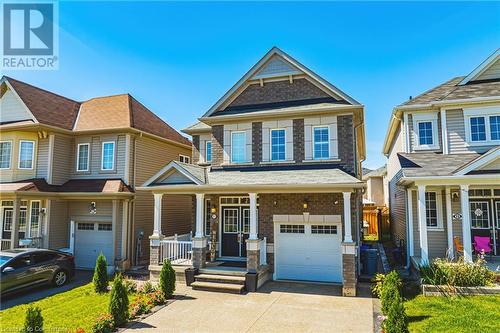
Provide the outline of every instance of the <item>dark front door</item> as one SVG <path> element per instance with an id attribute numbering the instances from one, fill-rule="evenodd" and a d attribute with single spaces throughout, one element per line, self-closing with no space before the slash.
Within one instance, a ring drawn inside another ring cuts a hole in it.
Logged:
<path id="1" fill-rule="evenodd" d="M 495 218 L 494 225 L 495 245 L 495 255 L 500 255 L 500 200 L 496 200 L 495 202 L 494 200 L 495 208 Z"/>
<path id="2" fill-rule="evenodd" d="M 222 256 L 233 257 L 246 257 L 246 244 L 245 240 L 248 238 L 249 232 L 249 222 L 250 220 L 248 207 L 222 207 Z"/>
<path id="3" fill-rule="evenodd" d="M 474 200 L 470 202 L 471 224 L 471 239 L 472 243 L 474 243 L 474 236 L 486 237 L 490 238 L 491 243 L 493 243 L 493 232 L 494 234 L 492 219 L 492 212 L 490 207 L 491 201 L 489 200 Z"/>

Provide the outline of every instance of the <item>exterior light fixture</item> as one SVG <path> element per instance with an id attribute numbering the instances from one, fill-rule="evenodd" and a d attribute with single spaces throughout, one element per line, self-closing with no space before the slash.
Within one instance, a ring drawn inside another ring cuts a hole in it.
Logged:
<path id="1" fill-rule="evenodd" d="M 210 210 L 211 213 L 214 214 L 218 211 L 217 210 L 215 207 L 212 207 Z"/>
<path id="2" fill-rule="evenodd" d="M 89 213 L 93 215 L 95 215 L 97 213 L 96 202 L 91 202 L 89 206 Z"/>
<path id="3" fill-rule="evenodd" d="M 306 209 L 308 208 L 308 201 L 306 200 L 304 200 L 303 204 L 303 208 Z"/>

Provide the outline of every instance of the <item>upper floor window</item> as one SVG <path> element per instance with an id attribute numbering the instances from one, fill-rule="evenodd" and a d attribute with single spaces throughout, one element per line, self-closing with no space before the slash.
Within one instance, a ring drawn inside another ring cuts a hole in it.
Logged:
<path id="1" fill-rule="evenodd" d="M 242 163 L 246 162 L 246 132 L 232 132 L 231 135 L 231 161 L 234 163 Z"/>
<path id="2" fill-rule="evenodd" d="M 491 140 L 500 140 L 500 116 L 490 116 L 489 118 L 490 126 Z"/>
<path id="3" fill-rule="evenodd" d="M 34 141 L 29 141 L 21 140 L 20 142 L 19 153 L 19 161 L 18 165 L 19 169 L 33 169 L 34 151 L 34 145 L 35 145 Z"/>
<path id="4" fill-rule="evenodd" d="M 102 158 L 101 169 L 104 170 L 113 170 L 114 168 L 115 152 L 115 142 L 111 141 L 113 142 L 103 142 L 102 147 Z"/>
<path id="5" fill-rule="evenodd" d="M 181 155 L 181 153 L 179 156 L 179 160 L 180 162 L 189 164 L 190 162 L 190 157 L 185 155 Z"/>
<path id="6" fill-rule="evenodd" d="M 211 162 L 212 160 L 212 143 L 211 141 L 207 141 L 206 144 L 206 148 L 205 155 L 206 162 Z"/>
<path id="7" fill-rule="evenodd" d="M 77 159 L 77 171 L 88 171 L 89 169 L 89 146 L 88 142 L 83 144 L 78 144 Z"/>
<path id="8" fill-rule="evenodd" d="M 500 109 L 497 107 L 482 107 L 478 108 L 472 108 L 464 109 L 466 135 L 468 143 L 472 145 L 497 144 L 500 140 Z"/>
<path id="9" fill-rule="evenodd" d="M 284 129 L 274 129 L 272 130 L 271 131 L 271 160 L 274 161 L 280 161 L 285 160 L 285 137 L 286 133 Z"/>
<path id="10" fill-rule="evenodd" d="M 413 113 L 412 115 L 413 121 L 414 145 L 413 149 L 419 150 L 432 149 L 439 149 L 438 134 L 438 114 L 433 112 L 427 112 L 425 113 Z"/>
<path id="11" fill-rule="evenodd" d="M 470 121 L 471 141 L 485 141 L 486 139 L 486 134 L 485 117 L 472 117 L 471 116 Z"/>
<path id="12" fill-rule="evenodd" d="M 418 123 L 419 139 L 419 145 L 433 145 L 433 135 L 432 122 L 428 121 L 430 122 L 420 122 Z"/>
<path id="13" fill-rule="evenodd" d="M 4 141 L 0 142 L 0 169 L 9 169 L 11 166 L 11 162 L 12 142 L 10 141 Z"/>
<path id="14" fill-rule="evenodd" d="M 314 141 L 313 143 L 314 153 L 313 155 L 314 159 L 328 159 L 330 154 L 329 153 L 329 127 L 325 126 L 323 127 L 315 127 L 313 131 L 313 137 Z"/>

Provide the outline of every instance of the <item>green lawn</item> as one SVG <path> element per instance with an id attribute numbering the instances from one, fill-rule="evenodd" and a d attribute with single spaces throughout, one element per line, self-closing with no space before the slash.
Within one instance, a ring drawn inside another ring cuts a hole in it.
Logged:
<path id="1" fill-rule="evenodd" d="M 96 294 L 93 290 L 93 283 L 77 288 L 31 303 L 41 308 L 44 321 L 44 331 L 65 332 L 79 328 L 83 328 L 86 332 L 90 332 L 94 321 L 99 315 L 107 311 L 109 301 L 110 293 L 100 294 Z M 8 331 L 17 332 L 23 326 L 27 305 L 19 305 L 0 312 L 0 331 Z M 133 298 L 129 296 L 130 303 Z"/>
<path id="2" fill-rule="evenodd" d="M 404 303 L 409 321 L 409 326 L 410 332 L 451 332 L 455 333 L 464 332 L 484 333 L 491 332 L 500 332 L 500 296 L 483 296 L 461 297 L 426 297 L 420 295 Z"/>

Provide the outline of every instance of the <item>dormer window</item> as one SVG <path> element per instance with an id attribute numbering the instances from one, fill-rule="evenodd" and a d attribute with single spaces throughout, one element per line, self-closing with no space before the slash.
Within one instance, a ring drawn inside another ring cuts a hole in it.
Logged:
<path id="1" fill-rule="evenodd" d="M 415 136 L 414 145 L 415 143 L 414 149 L 418 150 L 439 149 L 438 134 L 438 117 L 437 113 L 416 113 L 412 115 L 413 121 L 413 131 Z"/>

